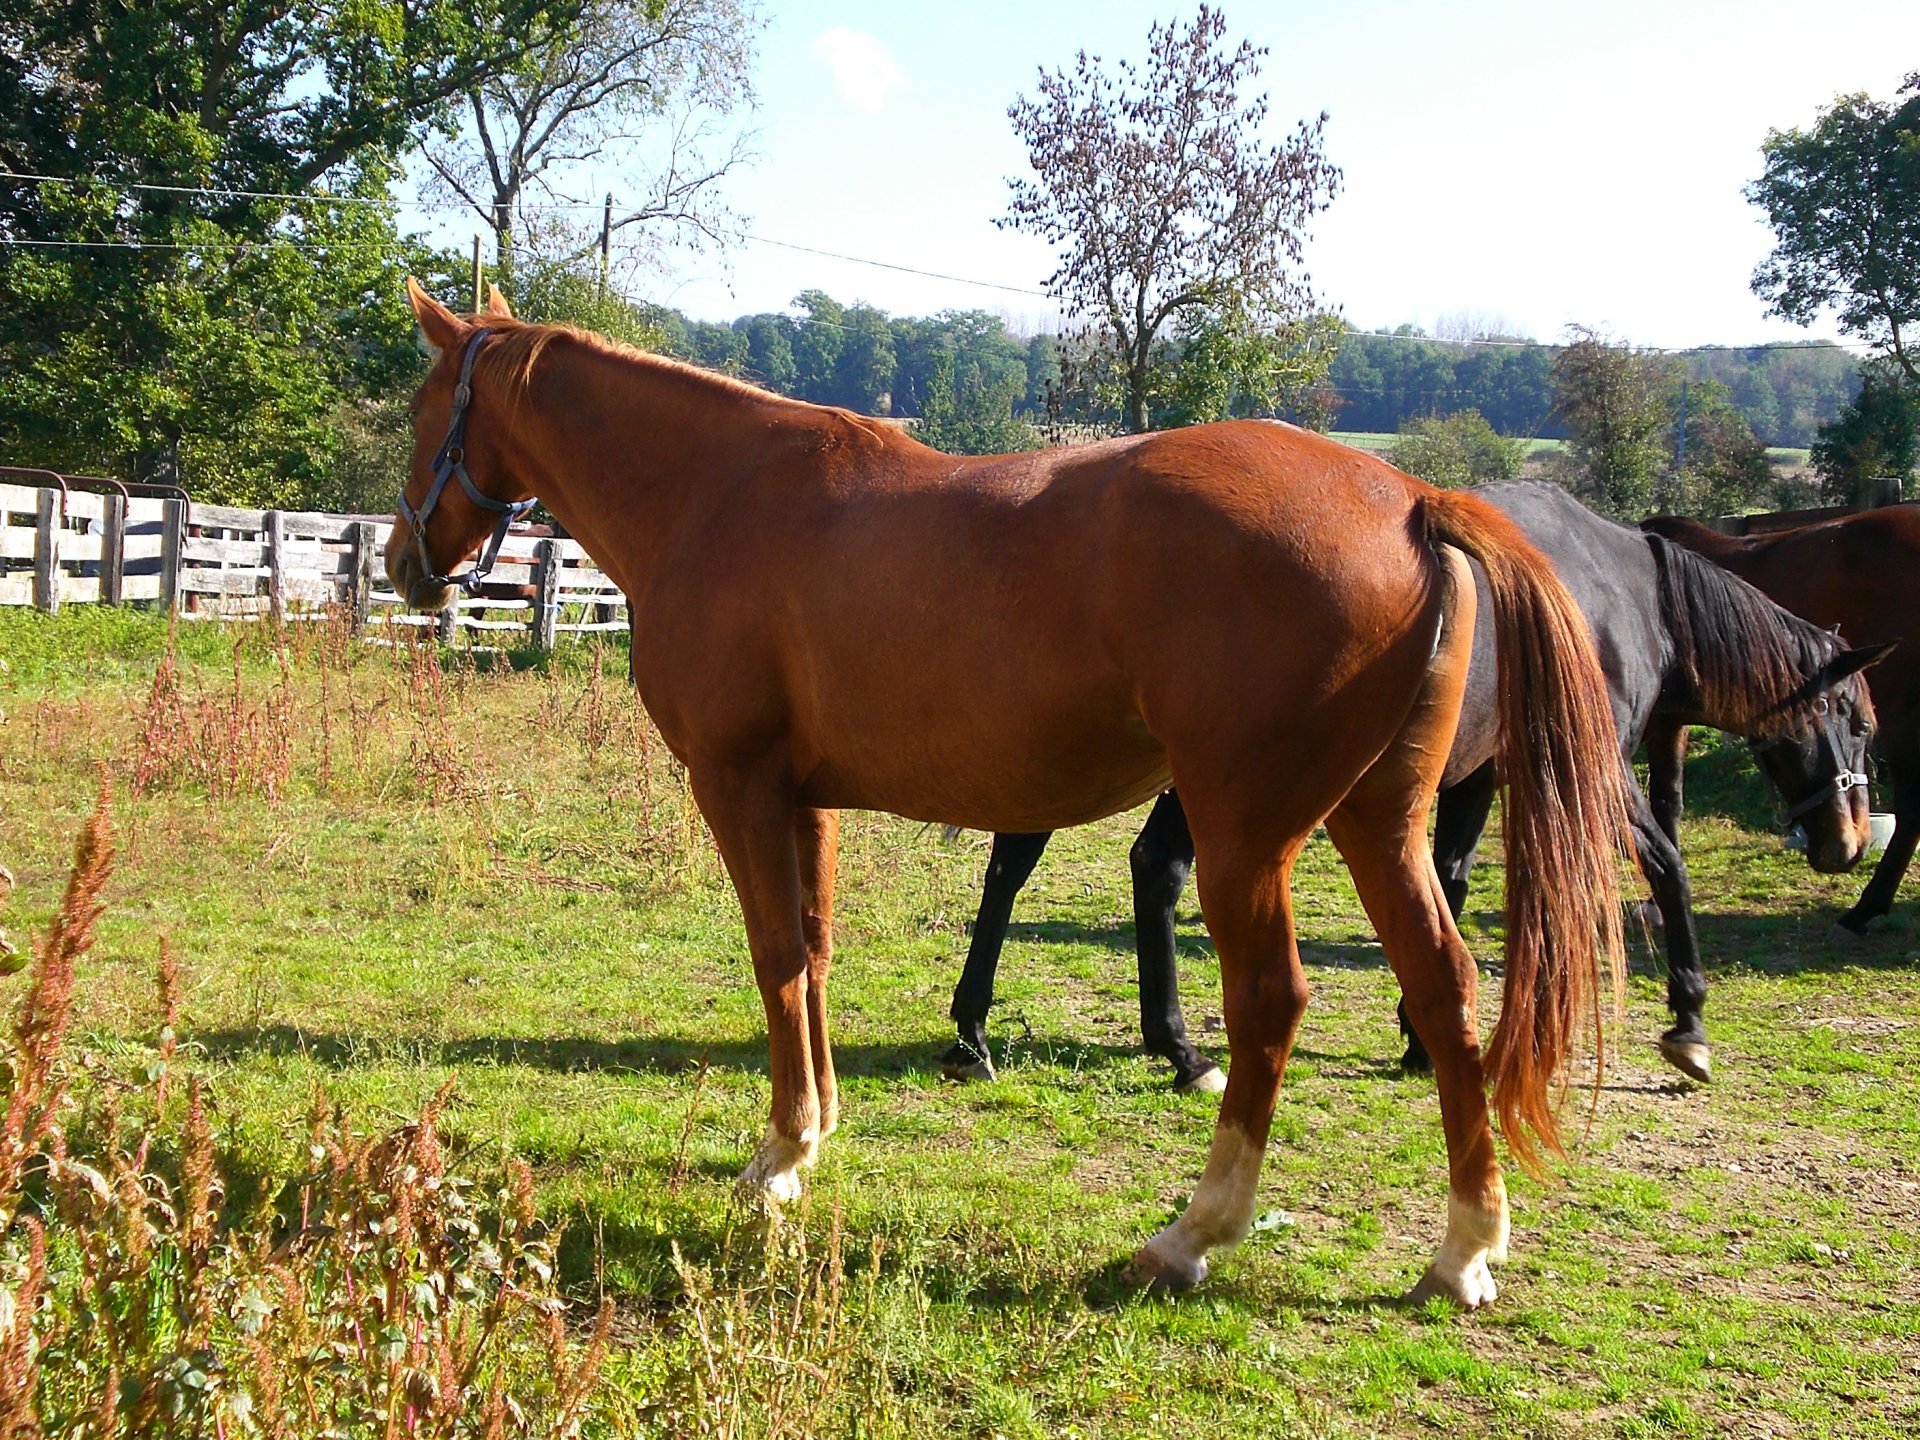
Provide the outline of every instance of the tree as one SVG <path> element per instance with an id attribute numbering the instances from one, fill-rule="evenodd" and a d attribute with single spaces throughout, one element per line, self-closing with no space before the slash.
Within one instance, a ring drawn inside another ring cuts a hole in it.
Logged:
<path id="1" fill-rule="evenodd" d="M 758 16 L 752 0 L 581 0 L 546 14 L 517 63 L 474 84 L 463 96 L 464 122 L 431 138 L 424 152 L 442 186 L 474 209 L 493 232 L 499 266 L 510 274 L 516 245 L 537 245 L 562 263 L 588 254 L 600 238 L 602 215 L 584 219 L 591 165 L 616 166 L 633 192 L 611 211 L 611 232 L 666 232 L 694 242 L 719 240 L 733 219 L 717 199 L 718 184 L 742 157 L 742 140 L 718 134 L 724 119 L 754 102 L 748 74 Z M 540 200 L 571 208 L 537 213 Z"/>
<path id="2" fill-rule="evenodd" d="M 1344 327 L 1335 315 L 1313 315 L 1270 329 L 1256 327 L 1244 315 L 1207 309 L 1186 311 L 1179 321 L 1176 362 L 1163 368 L 1167 386 L 1160 415 L 1169 426 L 1203 423 L 1239 416 L 1296 415 L 1308 408 L 1307 399 L 1325 380 Z"/>
<path id="3" fill-rule="evenodd" d="M 1882 364 L 1864 368 L 1860 392 L 1835 421 L 1821 426 L 1812 450 L 1812 464 L 1820 479 L 1823 496 L 1840 503 L 1866 503 L 1872 500 L 1872 481 L 1896 477 L 1904 486 L 1912 481 L 1920 456 L 1920 392 Z"/>
<path id="4" fill-rule="evenodd" d="M 1749 199 L 1765 209 L 1778 238 L 1775 249 L 1753 276 L 1752 287 L 1778 314 L 1806 326 L 1828 307 L 1835 307 L 1842 328 L 1875 344 L 1913 385 L 1920 383 L 1920 216 L 1920 71 L 1908 76 L 1899 94 L 1908 98 L 1896 106 L 1859 94 L 1841 97 L 1820 114 L 1811 130 L 1771 131 L 1763 147 L 1764 174 L 1746 190 Z"/>
<path id="5" fill-rule="evenodd" d="M 1575 326 L 1555 361 L 1556 410 L 1567 426 L 1574 485 L 1599 511 L 1621 518 L 1636 518 L 1646 513 L 1667 470 L 1679 366 L 1667 356 L 1611 342 L 1593 330 Z"/>
<path id="6" fill-rule="evenodd" d="M 1039 436 L 1032 426 L 1014 416 L 1011 407 L 1020 394 L 1020 381 L 1011 374 L 997 381 L 983 380 L 976 371 L 970 381 L 956 383 L 956 368 L 952 351 L 942 350 L 934 353 L 914 437 L 929 446 L 955 454 L 1001 454 L 1038 448 Z"/>
<path id="7" fill-rule="evenodd" d="M 1412 418 L 1402 426 L 1390 457 L 1396 467 L 1440 487 L 1455 488 L 1511 478 L 1519 473 L 1527 448 L 1522 441 L 1501 436 L 1477 410 L 1467 409 L 1443 418 L 1429 416 Z"/>
<path id="8" fill-rule="evenodd" d="M 1711 515 L 1736 514 L 1766 499 L 1773 488 L 1774 476 L 1764 443 L 1736 405 L 1727 387 L 1716 380 L 1693 383 L 1685 389 L 1684 434 L 1685 465 L 1673 479 L 1669 493 L 1659 496 L 1660 508 L 1673 513 Z"/>
<path id="9" fill-rule="evenodd" d="M 460 0 L 391 0 L 342 7 L 287 0 L 245 4 L 0 1 L 0 162 L 14 171 L 75 179 L 0 183 L 0 372 L 0 445 L 20 458 L 142 479 L 182 479 L 211 498 L 297 502 L 328 468 L 338 405 L 404 382 L 420 363 L 399 282 L 406 270 L 437 271 L 436 257 L 398 237 L 388 193 L 395 157 L 451 98 L 508 63 L 546 6 L 533 0 L 489 0 L 482 13 Z M 322 185 L 339 200 L 291 199 Z"/>
<path id="10" fill-rule="evenodd" d="M 1243 313 L 1255 328 L 1274 328 L 1313 309 L 1310 285 L 1300 266 L 1307 225 L 1334 197 L 1341 177 L 1323 152 L 1324 113 L 1275 146 L 1258 139 L 1270 107 L 1255 86 L 1266 51 L 1247 42 L 1226 48 L 1224 16 L 1203 4 L 1191 26 L 1152 25 L 1144 70 L 1124 61 L 1112 72 L 1083 50 L 1073 71 L 1040 72 L 1037 99 L 1020 96 L 1008 111 L 1016 133 L 1026 145 L 1035 179 L 1012 179 L 1010 213 L 995 223 L 1040 235 L 1060 254 L 1046 289 L 1088 332 L 1087 339 L 1112 362 L 1122 419 L 1135 432 L 1147 429 L 1157 345 L 1167 322 L 1196 309 Z"/>

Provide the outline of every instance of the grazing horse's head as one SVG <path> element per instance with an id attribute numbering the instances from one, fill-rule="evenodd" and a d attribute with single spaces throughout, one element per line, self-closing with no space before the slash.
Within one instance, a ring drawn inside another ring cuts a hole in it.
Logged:
<path id="1" fill-rule="evenodd" d="M 486 311 L 470 320 L 455 315 L 408 279 L 408 295 L 426 341 L 438 352 L 436 363 L 414 398 L 414 452 L 386 551 L 386 571 L 396 591 L 415 610 L 439 610 L 451 602 L 456 587 L 476 588 L 490 566 L 508 524 L 531 508 L 534 497 L 504 455 L 499 415 L 475 414 L 471 381 L 475 362 L 489 339 L 488 318 L 511 322 L 511 311 L 495 286 Z M 476 565 L 463 574 L 454 574 L 460 563 L 480 550 L 484 540 L 487 547 Z"/>
<path id="2" fill-rule="evenodd" d="M 1756 762 L 1786 806 L 1785 821 L 1804 828 L 1808 863 L 1819 873 L 1842 873 L 1855 867 L 1866 852 L 1870 836 L 1867 759 L 1876 724 L 1871 699 L 1860 672 L 1883 657 L 1892 645 L 1841 651 L 1825 664 L 1811 687 L 1815 692 L 1797 724 L 1751 744 Z"/>

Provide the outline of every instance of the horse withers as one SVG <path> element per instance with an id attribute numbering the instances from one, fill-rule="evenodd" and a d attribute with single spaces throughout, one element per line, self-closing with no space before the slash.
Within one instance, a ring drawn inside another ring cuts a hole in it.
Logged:
<path id="1" fill-rule="evenodd" d="M 1177 1288 L 1205 1277 L 1208 1251 L 1246 1234 L 1279 1085 L 1308 997 L 1292 927 L 1290 875 L 1302 844 L 1323 819 L 1345 859 L 1435 1058 L 1449 1161 L 1448 1232 L 1416 1291 L 1484 1304 L 1507 1242 L 1507 1204 L 1489 1121 L 1486 1076 L 1509 1144 L 1524 1162 L 1557 1143 L 1558 1077 L 1621 962 L 1616 872 L 1628 825 L 1605 686 L 1584 622 L 1550 567 L 1500 512 L 1291 427 L 1241 422 L 1021 456 L 954 458 L 853 413 L 809 405 L 565 328 L 519 324 L 502 312 L 459 318 L 412 286 L 413 310 L 439 357 L 418 396 L 405 510 L 386 553 L 390 579 L 416 607 L 446 604 L 459 563 L 498 527 L 500 512 L 536 494 L 626 593 L 633 608 L 633 675 L 644 704 L 687 775 L 738 893 L 769 1030 L 772 1118 L 742 1183 L 774 1203 L 794 1196 L 839 1115 L 826 1004 L 838 810 L 858 807 L 987 830 L 1031 831 L 1093 821 L 1179 784 L 1200 865 L 1202 907 L 1219 952 L 1232 1069 L 1193 1202 L 1134 1256 L 1138 1278 Z M 1474 1023 L 1476 970 L 1444 905 L 1426 842 L 1426 818 L 1459 714 L 1478 607 L 1467 556 L 1485 567 L 1490 621 L 1499 634 L 1510 872 L 1503 1009 L 1484 1061 Z M 460 430 L 461 485 L 436 478 L 452 431 Z"/>
<path id="2" fill-rule="evenodd" d="M 1505 512 L 1555 565 L 1593 629 L 1603 664 L 1632 799 L 1635 846 L 1665 932 L 1672 1025 L 1657 1042 L 1663 1058 L 1697 1081 L 1711 1078 L 1711 1053 L 1702 1017 L 1707 985 L 1692 915 L 1690 880 L 1677 841 L 1686 727 L 1704 723 L 1749 738 L 1758 764 L 1808 835 L 1807 858 L 1814 869 L 1833 874 L 1857 865 L 1867 842 L 1866 757 L 1874 710 L 1859 673 L 1885 656 L 1884 646 L 1849 650 L 1833 635 L 1775 605 L 1757 590 L 1686 550 L 1597 516 L 1556 486 L 1519 482 L 1484 486 L 1476 493 Z M 1173 912 L 1195 855 L 1176 793 L 1157 801 L 1131 852 L 1144 1047 L 1170 1060 L 1177 1089 L 1217 1090 L 1221 1073 L 1188 1037 L 1178 997 Z M 1433 845 L 1442 885 L 1454 919 L 1462 913 L 1475 856 L 1497 789 L 1494 636 L 1477 635 L 1461 719 L 1438 793 Z M 992 1062 L 984 1027 L 1013 901 L 1048 840 L 1045 834 L 996 835 L 974 932 L 950 1011 L 960 1034 L 940 1063 L 954 1079 L 992 1078 Z M 1402 1007 L 1406 1068 L 1424 1072 L 1432 1062 Z M 1644 739 L 1649 757 L 1649 796 L 1632 780 L 1631 756 Z"/>
<path id="3" fill-rule="evenodd" d="M 1895 831 L 1858 901 L 1837 923 L 1856 934 L 1889 912 L 1920 837 L 1920 504 L 1905 503 L 1775 532 L 1733 538 L 1681 517 L 1656 517 L 1641 523 L 1644 529 L 1703 556 L 1761 590 L 1785 608 L 1821 626 L 1834 627 L 1854 644 L 1888 647 L 1892 652 L 1876 669 L 1871 683 L 1879 722 L 1878 746 L 1895 820 Z"/>

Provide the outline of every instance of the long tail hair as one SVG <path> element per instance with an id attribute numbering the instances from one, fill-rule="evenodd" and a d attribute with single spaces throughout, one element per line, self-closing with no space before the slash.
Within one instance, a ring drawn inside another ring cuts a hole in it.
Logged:
<path id="1" fill-rule="evenodd" d="M 1536 1141 L 1555 1153 L 1563 1152 L 1555 1111 L 1567 1085 L 1566 1062 L 1579 1031 L 1590 1021 L 1604 1061 L 1604 994 L 1619 1008 L 1624 963 L 1617 857 L 1631 853 L 1623 768 L 1605 681 L 1587 623 L 1549 563 L 1504 513 L 1469 493 L 1432 491 L 1425 498 L 1429 537 L 1455 546 L 1479 561 L 1487 576 L 1498 652 L 1497 683 L 1506 866 L 1506 971 L 1502 1010 L 1486 1054 L 1496 1114 L 1515 1158 L 1528 1170 L 1540 1170 Z"/>

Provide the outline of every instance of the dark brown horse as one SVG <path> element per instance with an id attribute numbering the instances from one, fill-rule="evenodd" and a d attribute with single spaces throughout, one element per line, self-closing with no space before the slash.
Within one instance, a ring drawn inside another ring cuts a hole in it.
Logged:
<path id="1" fill-rule="evenodd" d="M 1889 911 L 1920 836 L 1920 506 L 1909 502 L 1780 532 L 1735 538 L 1679 517 L 1658 517 L 1642 522 L 1645 529 L 1703 555 L 1759 589 L 1784 608 L 1822 626 L 1835 627 L 1853 645 L 1898 645 L 1873 671 L 1872 690 L 1879 726 L 1879 745 L 1896 822 L 1895 832 L 1859 900 L 1838 923 L 1857 933 Z M 1683 730 L 1663 755 L 1650 750 L 1657 804 L 1663 788 L 1679 808 Z"/>
<path id="2" fill-rule="evenodd" d="M 1557 1076 L 1621 959 L 1616 869 L 1628 828 L 1610 711 L 1590 635 L 1552 569 L 1498 511 L 1288 425 L 1241 422 L 1014 457 L 952 458 L 849 412 L 812 406 L 566 329 L 452 314 L 413 287 L 414 312 L 441 357 L 420 391 L 406 510 L 386 553 L 390 578 L 416 607 L 445 605 L 456 568 L 522 499 L 536 494 L 632 600 L 634 677 L 643 701 L 689 778 L 737 890 L 770 1032 L 773 1116 L 742 1183 L 776 1200 L 792 1197 L 838 1116 L 826 1001 L 838 809 L 854 806 L 989 830 L 1039 830 L 1087 822 L 1142 802 L 1177 780 L 1200 858 L 1200 901 L 1220 958 L 1232 1066 L 1206 1170 L 1187 1209 L 1136 1255 L 1135 1274 L 1174 1287 L 1201 1280 L 1208 1251 L 1246 1234 L 1278 1089 L 1308 996 L 1291 925 L 1290 870 L 1322 820 L 1347 862 L 1435 1063 L 1451 1173 L 1448 1233 L 1418 1289 L 1473 1306 L 1491 1300 L 1508 1225 L 1483 1076 L 1517 1155 L 1556 1141 Z M 1510 875 L 1504 1001 L 1484 1067 L 1475 1022 L 1475 968 L 1450 918 L 1427 847 L 1427 815 L 1456 723 L 1478 609 L 1466 555 L 1482 563 L 1499 640 Z"/>

